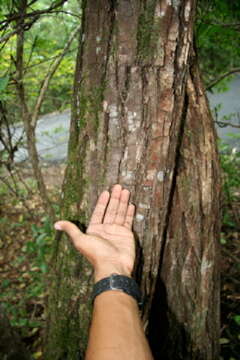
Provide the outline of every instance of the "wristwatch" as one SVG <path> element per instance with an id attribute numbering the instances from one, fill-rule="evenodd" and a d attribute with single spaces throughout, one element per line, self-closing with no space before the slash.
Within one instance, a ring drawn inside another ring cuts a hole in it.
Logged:
<path id="1" fill-rule="evenodd" d="M 93 288 L 92 298 L 93 300 L 100 294 L 105 291 L 115 290 L 124 292 L 125 293 L 133 297 L 137 302 L 140 307 L 143 305 L 143 300 L 141 292 L 135 280 L 134 279 L 124 275 L 115 274 L 111 274 L 110 276 L 102 279 L 95 284 Z"/>

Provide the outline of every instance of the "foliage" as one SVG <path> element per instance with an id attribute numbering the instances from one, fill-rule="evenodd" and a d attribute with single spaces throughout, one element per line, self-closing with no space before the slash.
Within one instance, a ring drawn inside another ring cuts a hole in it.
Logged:
<path id="1" fill-rule="evenodd" d="M 1 285 L 1 300 L 5 306 L 10 316 L 11 322 L 13 326 L 21 327 L 26 326 L 31 327 L 38 327 L 41 323 L 41 319 L 39 320 L 33 316 L 29 319 L 27 308 L 29 300 L 33 305 L 35 303 L 35 299 L 43 297 L 45 291 L 44 276 L 47 272 L 48 268 L 47 261 L 50 249 L 50 245 L 53 234 L 48 219 L 42 217 L 40 225 L 32 224 L 32 239 L 27 241 L 22 247 L 21 254 L 14 261 L 12 265 L 22 269 L 17 279 L 13 279 L 13 283 L 17 280 L 19 284 L 18 289 L 24 289 L 24 293 L 19 300 L 17 307 L 9 302 L 10 296 L 16 296 L 12 288 L 12 280 L 8 279 L 4 279 Z M 21 226 L 27 226 L 23 223 L 28 220 L 23 217 L 19 217 L 19 221 L 11 226 L 17 228 Z M 23 264 L 28 264 L 27 268 L 21 265 Z"/>
<path id="2" fill-rule="evenodd" d="M 0 259 L 1 271 L 0 300 L 12 325 L 20 334 L 22 339 L 29 345 L 34 358 L 40 358 L 42 353 L 42 334 L 45 322 L 45 307 L 47 295 L 47 288 L 46 284 L 47 274 L 49 270 L 49 262 L 51 254 L 51 246 L 54 234 L 52 224 L 49 219 L 44 213 L 41 204 L 41 199 L 35 193 L 35 183 L 32 179 L 32 173 L 23 168 L 21 168 L 23 181 L 27 183 L 27 188 L 19 181 L 14 192 L 9 192 L 9 188 L 5 183 L 0 183 L 1 206 L 5 209 L 4 214 L 0 220 Z M 57 191 L 56 184 L 50 188 L 52 202 L 56 201 Z M 48 175 L 54 176 L 56 172 L 56 168 L 46 170 Z M 56 215 L 58 212 L 58 208 L 55 204 Z M 13 186 L 10 180 L 9 181 L 10 186 Z"/>
<path id="3" fill-rule="evenodd" d="M 40 86 L 48 72 L 50 64 L 60 55 L 63 48 L 74 28 L 78 25 L 80 20 L 77 0 L 70 0 L 65 2 L 64 6 L 49 14 L 41 17 L 35 22 L 29 30 L 25 31 L 24 52 L 24 84 L 26 88 L 27 102 L 30 109 L 33 107 L 39 94 Z M 41 114 L 53 111 L 64 109 L 70 105 L 71 93 L 75 63 L 75 59 L 77 44 L 77 39 L 72 44 L 70 49 L 63 59 L 51 83 L 41 110 Z M 20 116 L 19 108 L 15 106 L 19 102 L 16 92 L 16 35 L 14 35 L 0 48 L 0 52 L 2 60 L 0 64 L 0 99 L 5 101 L 9 109 L 13 107 L 15 111 L 10 114 L 19 122 Z M 49 0 L 37 0 L 31 7 L 31 11 L 37 11 L 49 7 L 53 2 Z M 5 18 L 2 13 L 1 19 Z M 3 8 L 6 12 L 7 7 Z"/>
<path id="4" fill-rule="evenodd" d="M 222 330 L 220 342 L 222 350 L 221 353 L 221 359 L 231 360 L 237 360 L 240 352 L 239 342 L 240 336 L 240 317 L 239 300 L 240 296 L 239 292 L 240 254 L 240 229 L 239 225 L 240 211 L 240 148 L 235 148 L 231 149 L 228 145 L 222 143 L 219 145 L 221 157 L 221 164 L 223 171 L 223 203 L 222 226 L 221 236 L 220 240 L 222 253 L 221 270 L 222 278 L 221 301 L 222 325 Z"/>
<path id="5" fill-rule="evenodd" d="M 32 350 L 38 350 L 41 342 L 39 334 L 44 325 L 45 316 L 44 307 L 45 309 L 46 287 L 45 282 L 48 269 L 48 261 L 53 233 L 52 228 L 49 223 L 48 219 L 42 217 L 40 225 L 32 224 L 32 238 L 26 241 L 18 255 L 12 263 L 18 273 L 17 277 L 4 279 L 1 284 L 0 300 L 4 307 L 12 324 L 15 328 L 20 330 L 21 337 L 32 341 Z M 22 226 L 28 226 L 24 223 L 28 220 L 23 217 L 18 222 L 14 224 L 15 227 Z"/>
<path id="6" fill-rule="evenodd" d="M 220 242 L 222 255 L 221 266 L 222 285 L 221 288 L 221 317 L 222 329 L 220 341 L 221 347 L 221 360 L 238 360 L 240 351 L 239 344 L 240 335 L 239 316 L 240 312 L 239 305 L 239 276 L 240 270 L 239 265 L 240 261 L 239 224 L 240 212 L 240 154 L 239 147 L 232 149 L 226 144 L 220 143 L 219 145 L 221 164 L 223 171 L 223 193 L 222 216 L 222 226 Z M 240 42 L 240 5 L 239 1 L 216 0 L 200 0 L 198 3 L 198 14 L 196 24 L 196 45 L 201 69 L 206 87 L 210 90 L 221 92 L 228 90 L 228 84 L 232 77 L 235 71 L 239 73 L 240 53 L 240 47 L 235 45 Z M 235 123 L 236 114 L 230 114 L 221 120 L 224 127 L 229 121 Z M 215 116 L 219 108 L 214 110 Z M 214 82 L 216 84 L 213 89 Z"/>
<path id="7" fill-rule="evenodd" d="M 223 190 L 224 196 L 223 219 L 223 226 L 234 228 L 238 228 L 238 220 L 237 213 L 228 210 L 232 208 L 233 204 L 238 203 L 240 199 L 240 195 L 239 191 L 240 187 L 240 151 L 237 147 L 232 149 L 226 144 L 220 144 L 221 158 L 221 164 L 223 171 L 224 175 Z"/>
<path id="8" fill-rule="evenodd" d="M 198 14 L 196 24 L 196 41 L 197 51 L 204 80 L 206 85 L 210 84 L 213 80 L 221 74 L 226 73 L 232 69 L 239 68 L 240 58 L 240 47 L 236 45 L 240 43 L 240 34 L 239 30 L 240 26 L 240 2 L 237 0 L 227 1 L 229 0 L 199 0 L 198 5 Z M 219 83 L 218 87 L 221 91 L 226 89 L 226 80 Z"/>

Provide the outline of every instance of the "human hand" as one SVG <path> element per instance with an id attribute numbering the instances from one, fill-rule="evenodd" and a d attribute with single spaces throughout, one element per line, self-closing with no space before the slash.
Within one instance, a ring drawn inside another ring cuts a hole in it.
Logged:
<path id="1" fill-rule="evenodd" d="M 121 275 L 131 276 L 135 259 L 135 245 L 134 236 L 132 230 L 132 225 L 135 209 L 134 205 L 129 203 L 130 192 L 126 189 L 122 189 L 121 185 L 118 184 L 114 186 L 110 195 L 108 191 L 104 191 L 99 197 L 91 218 L 86 234 L 82 233 L 76 225 L 68 221 L 59 221 L 55 223 L 55 229 L 65 231 L 70 237 L 76 249 L 83 254 L 94 267 L 95 277 L 95 281 L 99 281 L 103 278 L 108 276 L 113 273 L 123 274 Z"/>

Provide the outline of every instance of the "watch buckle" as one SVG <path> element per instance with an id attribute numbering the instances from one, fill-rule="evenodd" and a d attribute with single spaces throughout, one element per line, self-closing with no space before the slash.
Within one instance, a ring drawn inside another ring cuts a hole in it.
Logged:
<path id="1" fill-rule="evenodd" d="M 117 274 L 113 273 L 115 274 L 111 274 L 110 279 L 110 286 L 111 290 L 118 290 L 117 286 L 116 288 L 115 285 L 115 276 L 117 276 Z"/>

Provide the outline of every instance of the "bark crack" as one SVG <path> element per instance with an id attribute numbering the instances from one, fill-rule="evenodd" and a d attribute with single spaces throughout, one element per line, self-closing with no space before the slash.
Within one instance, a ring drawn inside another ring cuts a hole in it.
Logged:
<path id="1" fill-rule="evenodd" d="M 173 171 L 173 176 L 170 190 L 169 195 L 169 200 L 167 205 L 166 218 L 163 233 L 161 250 L 160 251 L 158 276 L 160 276 L 164 255 L 165 247 L 167 239 L 167 233 L 169 225 L 169 221 L 171 213 L 171 211 L 173 203 L 173 199 L 176 188 L 176 183 L 179 167 L 181 156 L 181 148 L 184 132 L 188 109 L 188 105 L 189 101 L 187 92 L 185 92 L 185 94 L 182 113 L 178 135 L 176 150 L 175 162 L 174 163 L 175 165 Z"/>

